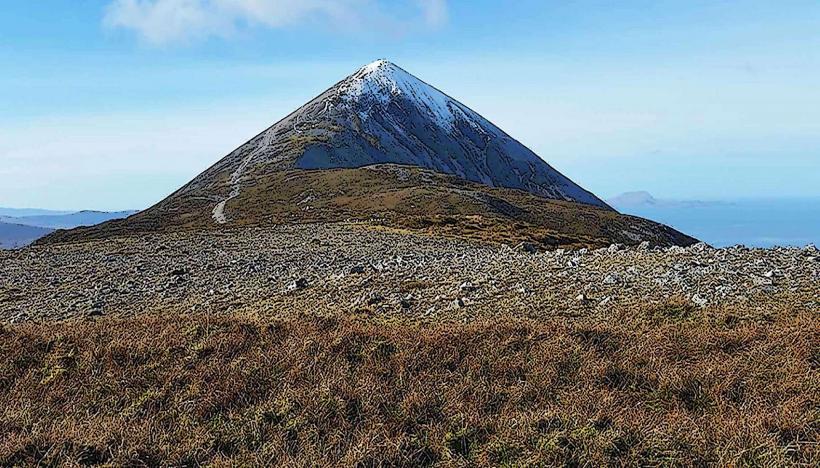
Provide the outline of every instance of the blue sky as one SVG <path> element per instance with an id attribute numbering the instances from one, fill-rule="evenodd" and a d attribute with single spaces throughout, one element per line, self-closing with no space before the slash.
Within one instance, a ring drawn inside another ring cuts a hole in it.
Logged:
<path id="1" fill-rule="evenodd" d="M 385 57 L 480 112 L 583 186 L 604 197 L 631 190 L 647 190 L 662 198 L 820 197 L 820 1 L 628 1 L 284 0 L 9 0 L 0 15 L 0 206 L 111 209 L 143 208 L 159 200 L 243 142 L 362 65 Z"/>

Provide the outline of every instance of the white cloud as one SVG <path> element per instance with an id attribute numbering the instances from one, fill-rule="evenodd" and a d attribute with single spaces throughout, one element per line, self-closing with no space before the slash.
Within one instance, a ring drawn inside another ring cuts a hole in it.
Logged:
<path id="1" fill-rule="evenodd" d="M 424 18 L 427 24 L 434 27 L 442 26 L 448 20 L 448 12 L 446 0 L 417 0 L 417 3 L 423 12 Z"/>
<path id="2" fill-rule="evenodd" d="M 382 25 L 398 22 L 406 25 L 421 21 L 429 27 L 441 27 L 447 20 L 447 0 L 389 0 L 393 2 L 410 2 L 414 13 L 408 18 L 400 18 L 386 14 L 381 0 L 113 0 L 107 7 L 103 23 L 110 28 L 132 30 L 144 41 L 157 45 L 195 40 L 210 37 L 228 37 L 239 29 L 249 26 L 278 28 L 316 19 L 338 30 L 353 30 Z"/>

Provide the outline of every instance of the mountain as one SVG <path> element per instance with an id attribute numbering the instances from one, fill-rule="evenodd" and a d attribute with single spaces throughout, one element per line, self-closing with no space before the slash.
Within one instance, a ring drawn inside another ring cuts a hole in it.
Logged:
<path id="1" fill-rule="evenodd" d="M 52 215 L 59 215 L 72 213 L 72 211 L 65 211 L 41 209 L 25 208 L 16 208 L 0 207 L 0 217 L 18 217 L 29 216 Z"/>
<path id="2" fill-rule="evenodd" d="M 654 206 L 658 204 L 658 200 L 653 197 L 649 192 L 643 191 L 635 191 L 631 192 L 626 192 L 606 200 L 608 204 L 620 210 L 622 207 L 643 206 Z"/>
<path id="3" fill-rule="evenodd" d="M 6 214 L 0 215 L 0 248 L 6 249 L 22 247 L 33 242 L 57 229 L 68 229 L 85 226 L 92 226 L 106 221 L 124 218 L 137 212 L 135 211 L 107 212 L 94 211 L 64 212 L 50 210 L 2 208 L 0 213 L 13 213 L 18 216 L 11 216 Z"/>
<path id="4" fill-rule="evenodd" d="M 0 249 L 11 249 L 25 246 L 53 231 L 52 229 L 0 222 Z"/>
<path id="5" fill-rule="evenodd" d="M 717 201 L 683 200 L 657 199 L 653 195 L 646 191 L 634 191 L 630 192 L 625 192 L 609 199 L 607 199 L 607 203 L 611 206 L 621 211 L 629 211 L 636 208 L 667 207 L 700 207 L 729 204 L 727 202 Z"/>
<path id="6" fill-rule="evenodd" d="M 20 224 L 31 226 L 59 229 L 67 229 L 82 226 L 89 226 L 98 224 L 109 220 L 125 218 L 137 212 L 135 211 L 103 212 L 99 211 L 85 210 L 77 212 L 61 214 L 48 214 L 25 216 L 0 216 L 0 222 Z"/>
<path id="7" fill-rule="evenodd" d="M 457 217 L 456 225 L 463 225 L 468 217 L 479 217 L 502 230 L 503 223 L 519 223 L 521 229 L 544 235 L 542 245 L 654 241 L 661 244 L 690 243 L 695 240 L 656 223 L 620 215 L 604 202 L 564 176 L 531 151 L 472 110 L 391 63 L 381 59 L 362 68 L 245 143 L 158 204 L 123 221 L 113 221 L 94 228 L 50 235 L 43 242 L 70 241 L 147 231 L 193 228 L 199 229 L 316 221 L 328 222 L 385 220 L 394 225 L 407 225 L 410 219 L 436 230 L 436 217 Z M 313 203 L 320 203 L 324 209 L 319 211 Z M 456 231 L 452 224 L 444 231 Z M 336 177 L 347 181 L 341 186 Z"/>
<path id="8" fill-rule="evenodd" d="M 235 150 L 175 194 L 179 196 L 219 196 L 213 212 L 214 220 L 220 223 L 227 221 L 223 203 L 236 195 L 247 181 L 271 172 L 292 169 L 351 168 L 383 163 L 405 164 L 427 168 L 493 186 L 523 189 L 547 198 L 579 202 L 608 208 L 605 203 L 561 174 L 528 149 L 475 112 L 390 62 L 379 60 L 362 68 Z"/>

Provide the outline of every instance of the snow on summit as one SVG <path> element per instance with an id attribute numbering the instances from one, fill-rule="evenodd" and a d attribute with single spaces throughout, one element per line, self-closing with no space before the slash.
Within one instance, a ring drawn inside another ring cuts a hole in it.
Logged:
<path id="1" fill-rule="evenodd" d="M 386 60 L 382 59 L 373 62 L 361 68 L 356 72 L 344 80 L 339 88 L 339 93 L 347 100 L 357 100 L 367 97 L 372 97 L 385 104 L 394 96 L 402 94 L 413 96 L 420 92 L 424 95 L 435 95 L 425 88 L 433 89 L 397 66 Z"/>
<path id="2" fill-rule="evenodd" d="M 478 114 L 462 106 L 458 102 L 387 60 L 380 59 L 362 67 L 355 73 L 343 81 L 339 89 L 340 95 L 345 102 L 366 103 L 373 100 L 383 105 L 387 104 L 396 97 L 402 97 L 414 103 L 439 125 L 451 131 L 458 116 L 471 123 L 478 120 L 483 120 Z M 359 116 L 365 119 L 369 117 L 369 113 L 365 111 Z M 472 126 L 479 129 L 483 126 L 476 122 Z"/>

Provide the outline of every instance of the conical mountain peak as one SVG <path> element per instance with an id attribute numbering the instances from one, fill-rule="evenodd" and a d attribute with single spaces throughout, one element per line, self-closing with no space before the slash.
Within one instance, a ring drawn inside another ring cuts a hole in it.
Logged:
<path id="1" fill-rule="evenodd" d="M 538 226 L 538 241 L 554 245 L 564 242 L 627 243 L 647 239 L 660 245 L 694 241 L 671 229 L 612 213 L 608 205 L 547 164 L 544 160 L 477 113 L 387 60 L 378 60 L 363 67 L 245 143 L 158 204 L 120 224 L 88 231 L 93 235 L 171 228 L 175 226 L 265 225 L 277 223 L 378 219 L 401 226 L 427 226 L 431 219 L 468 219 L 472 231 L 476 215 L 491 227 L 501 220 L 515 220 L 515 226 Z M 508 240 L 520 238 L 507 228 L 487 228 Z M 576 203 L 545 203 L 544 198 Z"/>
<path id="2" fill-rule="evenodd" d="M 379 59 L 364 66 L 351 75 L 348 79 L 358 81 L 358 80 L 382 82 L 395 80 L 400 75 L 406 75 L 412 77 L 410 74 L 391 62 L 385 59 Z"/>
<path id="3" fill-rule="evenodd" d="M 401 92 L 400 83 L 406 81 L 416 79 L 408 73 L 386 60 L 380 59 L 362 67 L 340 83 L 338 91 L 342 98 L 356 100 L 368 97 L 376 97 L 380 100 Z"/>
<path id="4" fill-rule="evenodd" d="M 394 64 L 386 59 L 378 59 L 360 68 L 359 71 L 369 73 L 374 72 L 379 70 L 383 70 L 400 69 Z"/>
<path id="5" fill-rule="evenodd" d="M 413 91 L 431 87 L 403 69 L 385 59 L 380 59 L 364 66 L 340 83 L 340 91 L 345 97 L 357 99 L 370 96 L 383 99 L 400 94 L 411 95 Z"/>
<path id="6" fill-rule="evenodd" d="M 218 200 L 213 206 L 213 219 L 220 224 L 231 219 L 224 208 L 247 187 L 276 172 L 298 169 L 354 168 L 387 163 L 416 166 L 494 187 L 503 187 L 524 190 L 545 198 L 578 202 L 609 209 L 605 203 L 564 176 L 531 151 L 474 111 L 387 60 L 377 60 L 361 68 L 235 150 L 180 190 L 176 195 L 197 192 Z"/>

